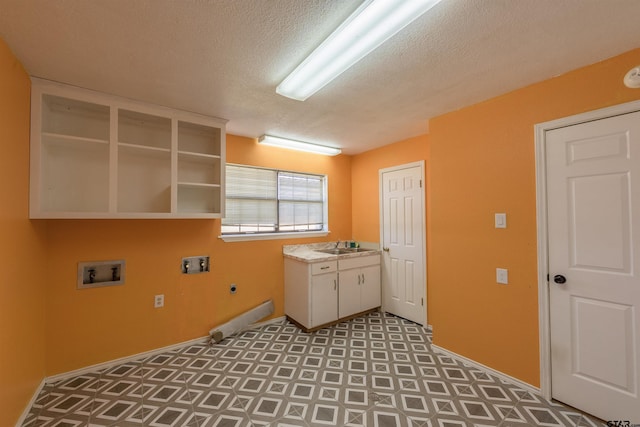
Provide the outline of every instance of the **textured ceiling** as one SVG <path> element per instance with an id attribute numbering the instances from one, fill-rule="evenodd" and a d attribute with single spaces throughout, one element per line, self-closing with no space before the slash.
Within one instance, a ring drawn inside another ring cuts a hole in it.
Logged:
<path id="1" fill-rule="evenodd" d="M 640 46 L 638 34 L 639 0 L 445 0 L 305 102 L 300 102 L 277 95 L 274 90 L 283 78 L 360 4 L 361 0 L 0 0 L 0 34 L 31 75 L 149 102 L 229 119 L 227 132 L 255 138 L 265 133 L 342 147 L 350 155 L 427 132 L 429 118 L 610 57 Z"/>

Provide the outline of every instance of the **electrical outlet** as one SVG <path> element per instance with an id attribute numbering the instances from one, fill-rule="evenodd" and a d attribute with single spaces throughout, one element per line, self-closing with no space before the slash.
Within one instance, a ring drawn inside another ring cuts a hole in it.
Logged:
<path id="1" fill-rule="evenodd" d="M 162 294 L 160 295 L 155 295 L 154 300 L 154 308 L 160 308 L 164 306 L 164 295 Z"/>

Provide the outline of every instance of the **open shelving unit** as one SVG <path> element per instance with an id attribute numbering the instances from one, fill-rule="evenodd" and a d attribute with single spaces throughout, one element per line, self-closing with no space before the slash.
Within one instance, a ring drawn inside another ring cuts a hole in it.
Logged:
<path id="1" fill-rule="evenodd" d="M 117 151 L 118 199 L 117 208 L 119 212 L 160 214 L 165 213 L 171 213 L 171 151 L 172 123 L 170 118 L 164 117 L 123 109 L 118 109 L 118 140 Z"/>
<path id="2" fill-rule="evenodd" d="M 177 201 L 178 211 L 184 213 L 200 213 L 212 210 L 220 210 L 221 190 L 223 171 L 221 152 L 221 144 L 222 136 L 219 128 L 180 121 L 178 121 L 178 188 Z"/>
<path id="3" fill-rule="evenodd" d="M 52 95 L 43 95 L 41 99 L 42 123 L 40 130 L 41 174 L 40 184 L 42 189 L 41 209 L 45 211 L 68 211 L 85 212 L 104 211 L 108 210 L 109 179 L 110 108 L 106 105 L 72 100 Z"/>
<path id="4" fill-rule="evenodd" d="M 224 211 L 225 120 L 147 104 L 34 78 L 32 90 L 30 218 L 220 218 Z"/>

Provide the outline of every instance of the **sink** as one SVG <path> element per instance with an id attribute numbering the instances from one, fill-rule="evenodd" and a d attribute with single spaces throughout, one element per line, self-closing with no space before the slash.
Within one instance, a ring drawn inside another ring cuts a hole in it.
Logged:
<path id="1" fill-rule="evenodd" d="M 328 254 L 337 255 L 351 253 L 349 249 L 347 248 L 337 248 L 333 249 L 327 249 L 315 250 L 316 252 L 320 252 Z"/>
<path id="2" fill-rule="evenodd" d="M 336 248 L 332 249 L 319 249 L 314 251 L 328 254 L 337 255 L 355 253 L 373 251 L 373 249 L 355 248 Z"/>

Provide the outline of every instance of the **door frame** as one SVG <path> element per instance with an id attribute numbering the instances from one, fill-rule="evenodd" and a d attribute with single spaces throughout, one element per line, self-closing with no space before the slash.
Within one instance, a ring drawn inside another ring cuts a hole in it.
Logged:
<path id="1" fill-rule="evenodd" d="M 420 196 L 422 213 L 422 250 L 423 256 L 422 263 L 422 267 L 424 286 L 424 292 L 423 297 L 425 302 L 422 317 L 422 327 L 428 328 L 427 303 L 428 305 L 427 294 L 427 271 L 426 230 L 426 211 L 425 198 L 426 190 L 425 167 L 425 161 L 421 160 L 415 162 L 379 169 L 379 203 L 380 241 L 381 251 L 384 241 L 384 223 L 383 219 L 384 215 L 383 184 L 383 175 L 384 173 L 417 167 L 420 167 L 420 176 L 423 184 Z M 385 278 L 385 274 L 381 274 L 382 304 L 382 309 L 385 310 L 385 286 L 386 282 Z M 385 263 L 381 263 L 382 268 Z"/>
<path id="2" fill-rule="evenodd" d="M 630 102 L 537 124 L 534 126 L 535 136 L 536 203 L 538 286 L 539 345 L 540 353 L 540 390 L 543 397 L 549 401 L 552 397 L 550 329 L 549 282 L 546 276 L 549 274 L 547 205 L 546 156 L 546 132 L 551 130 L 640 111 L 640 100 Z"/>

